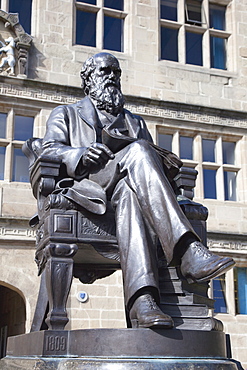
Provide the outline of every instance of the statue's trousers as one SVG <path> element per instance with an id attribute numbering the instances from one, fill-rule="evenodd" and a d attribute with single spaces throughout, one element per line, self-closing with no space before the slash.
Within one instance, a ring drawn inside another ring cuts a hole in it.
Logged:
<path id="1" fill-rule="evenodd" d="M 115 155 L 115 159 L 109 161 L 105 167 L 94 174 L 90 175 L 90 179 L 101 185 L 106 191 L 116 212 L 116 223 L 117 237 L 120 253 L 121 266 L 123 273 L 125 298 L 127 303 L 138 290 L 145 287 L 151 287 L 158 291 L 156 245 L 154 235 L 158 236 L 168 262 L 172 262 L 174 250 L 181 238 L 187 233 L 193 233 L 198 238 L 188 220 L 180 208 L 173 190 L 164 172 L 161 160 L 149 143 L 144 140 L 138 140 L 123 149 Z"/>

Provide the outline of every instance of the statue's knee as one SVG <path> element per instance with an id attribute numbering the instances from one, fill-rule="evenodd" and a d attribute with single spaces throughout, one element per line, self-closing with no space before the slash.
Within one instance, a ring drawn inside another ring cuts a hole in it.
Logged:
<path id="1" fill-rule="evenodd" d="M 137 153 L 140 153 L 142 155 L 146 155 L 153 149 L 150 146 L 148 141 L 141 139 L 134 142 L 130 145 L 131 149 L 132 150 Z"/>

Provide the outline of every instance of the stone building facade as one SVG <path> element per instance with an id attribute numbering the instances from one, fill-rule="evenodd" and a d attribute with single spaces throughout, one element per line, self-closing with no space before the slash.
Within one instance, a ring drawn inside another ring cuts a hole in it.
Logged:
<path id="1" fill-rule="evenodd" d="M 237 267 L 212 285 L 211 294 L 216 300 L 216 317 L 223 321 L 226 332 L 231 335 L 232 356 L 247 366 L 247 194 L 246 186 L 247 172 L 247 0 L 89 0 L 85 1 L 65 0 L 23 0 L 19 1 L 1 0 L 0 21 L 0 39 L 3 44 L 5 39 L 13 37 L 15 44 L 15 70 L 13 75 L 7 71 L 8 65 L 2 67 L 0 78 L 0 282 L 0 310 L 1 354 L 4 354 L 5 337 L 30 330 L 39 284 L 36 267 L 34 261 L 35 233 L 28 225 L 28 220 L 35 212 L 36 205 L 28 181 L 27 163 L 21 152 L 22 143 L 31 136 L 41 138 L 44 134 L 46 121 L 52 109 L 58 105 L 76 102 L 82 97 L 79 74 L 83 62 L 90 56 L 102 50 L 110 51 L 119 59 L 122 69 L 122 88 L 126 98 L 126 106 L 134 113 L 140 114 L 146 120 L 154 141 L 178 154 L 187 166 L 198 169 L 198 176 L 194 199 L 209 208 L 208 243 L 209 248 L 223 255 L 234 256 Z M 70 317 L 69 328 L 125 327 L 124 308 L 121 275 L 119 271 L 110 277 L 98 281 L 91 285 L 83 285 L 74 279 L 68 303 Z M 88 293 L 88 299 L 84 304 L 77 299 L 81 292 Z M 0 63 L 7 54 L 2 51 Z M 9 320 L 14 315 L 16 320 Z"/>

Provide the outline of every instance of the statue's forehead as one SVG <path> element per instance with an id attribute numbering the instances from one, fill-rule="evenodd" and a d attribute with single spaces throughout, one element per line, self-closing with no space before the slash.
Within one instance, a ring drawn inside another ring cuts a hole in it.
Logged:
<path id="1" fill-rule="evenodd" d="M 115 69 L 120 69 L 120 67 L 119 63 L 117 59 L 111 56 L 106 56 L 102 57 L 99 57 L 95 59 L 95 64 L 99 67 L 111 67 Z"/>

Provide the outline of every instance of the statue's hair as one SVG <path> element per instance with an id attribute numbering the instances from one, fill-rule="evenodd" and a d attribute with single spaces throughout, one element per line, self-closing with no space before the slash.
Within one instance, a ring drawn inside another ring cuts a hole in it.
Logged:
<path id="1" fill-rule="evenodd" d="M 115 59 L 117 59 L 113 55 L 109 53 L 102 52 L 97 54 L 96 54 L 93 56 L 88 58 L 84 63 L 81 70 L 80 74 L 82 81 L 81 85 L 83 90 L 86 95 L 88 95 L 89 91 L 88 82 L 89 82 L 89 78 L 92 72 L 95 70 L 96 66 L 95 61 L 97 57 L 104 56 L 110 56 Z"/>
<path id="2" fill-rule="evenodd" d="M 83 90 L 86 95 L 88 94 L 88 88 L 87 84 L 89 77 L 91 74 L 95 69 L 95 65 L 94 61 L 95 59 L 93 55 L 92 57 L 88 58 L 84 63 L 81 70 L 80 74 L 82 81 L 81 85 Z"/>

